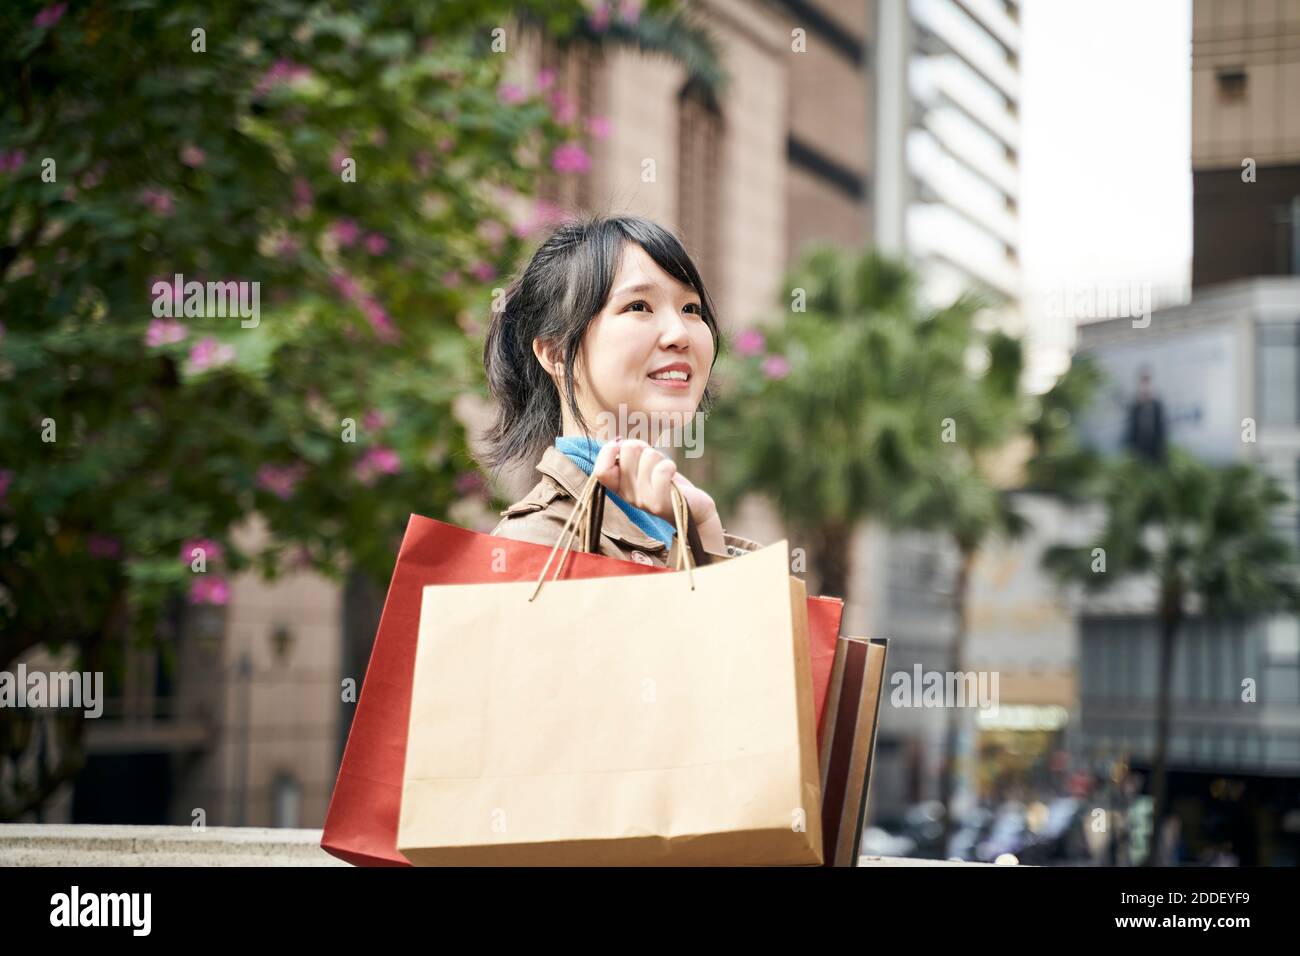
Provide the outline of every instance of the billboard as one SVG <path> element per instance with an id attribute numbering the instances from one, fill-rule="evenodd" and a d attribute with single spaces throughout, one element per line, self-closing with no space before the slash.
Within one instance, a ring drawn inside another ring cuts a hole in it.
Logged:
<path id="1" fill-rule="evenodd" d="M 1177 445 L 1208 461 L 1225 462 L 1240 456 L 1243 414 L 1239 394 L 1244 373 L 1236 329 L 1221 328 L 1163 337 L 1140 343 L 1131 342 L 1087 348 L 1079 353 L 1091 357 L 1107 378 L 1096 401 L 1080 427 L 1088 444 L 1102 452 L 1120 452 L 1137 435 L 1160 429 L 1167 444 Z"/>

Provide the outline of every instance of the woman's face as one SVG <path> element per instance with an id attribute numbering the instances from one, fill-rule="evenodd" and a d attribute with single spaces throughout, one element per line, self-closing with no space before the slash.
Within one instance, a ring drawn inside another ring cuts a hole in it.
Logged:
<path id="1" fill-rule="evenodd" d="M 626 242 L 607 302 L 587 327 L 577 361 L 576 395 L 580 409 L 599 439 L 609 439 L 616 433 L 657 443 L 661 429 L 683 426 L 700 405 L 714 357 L 713 337 L 704 319 L 699 293 L 665 273 L 638 243 Z M 577 434 L 565 406 L 565 434 Z M 633 413 L 639 413 L 646 434 L 637 434 Z"/>

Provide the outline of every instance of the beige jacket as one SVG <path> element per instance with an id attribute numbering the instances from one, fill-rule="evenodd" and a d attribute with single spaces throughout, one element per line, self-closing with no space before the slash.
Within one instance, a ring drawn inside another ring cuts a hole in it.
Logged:
<path id="1" fill-rule="evenodd" d="M 546 450 L 535 469 L 543 476 L 527 495 L 500 513 L 504 518 L 491 533 L 509 539 L 551 545 L 557 542 L 574 507 L 576 498 L 589 477 L 566 455 L 553 445 Z M 645 533 L 613 502 L 608 502 L 602 514 L 600 553 L 609 557 L 672 568 L 677 567 L 680 535 L 674 535 L 671 552 L 663 542 Z M 761 544 L 723 532 L 727 554 L 719 555 L 692 546 L 691 553 L 695 566 L 703 566 L 761 548 Z M 693 515 L 687 536 L 699 540 Z"/>

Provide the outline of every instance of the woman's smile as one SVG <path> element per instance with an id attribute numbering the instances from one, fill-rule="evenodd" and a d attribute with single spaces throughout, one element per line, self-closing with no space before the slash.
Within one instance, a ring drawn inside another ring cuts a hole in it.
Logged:
<path id="1" fill-rule="evenodd" d="M 689 390 L 692 371 L 689 363 L 679 361 L 661 367 L 650 373 L 648 378 L 657 385 L 670 391 L 682 391 Z"/>

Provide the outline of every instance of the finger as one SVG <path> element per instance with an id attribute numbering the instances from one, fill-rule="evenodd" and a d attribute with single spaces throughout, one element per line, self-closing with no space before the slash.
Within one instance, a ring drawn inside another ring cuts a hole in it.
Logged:
<path id="1" fill-rule="evenodd" d="M 654 498 L 658 512 L 670 514 L 673 512 L 671 487 L 676 473 L 676 464 L 670 459 L 665 457 L 654 466 L 649 476 L 649 482 Z"/>
<path id="2" fill-rule="evenodd" d="M 619 464 L 621 479 L 621 488 L 618 493 L 624 498 L 636 506 L 641 507 L 637 495 L 638 469 L 641 457 L 647 446 L 640 440 L 626 440 L 621 443 L 619 454 Z"/>
<path id="3" fill-rule="evenodd" d="M 593 465 L 593 473 L 599 482 L 617 493 L 620 477 L 619 458 L 619 439 L 615 439 L 606 443 L 600 450 Z"/>
<path id="4" fill-rule="evenodd" d="M 637 483 L 645 502 L 642 506 L 653 513 L 663 515 L 667 510 L 670 514 L 671 501 L 661 493 L 665 490 L 657 486 L 654 479 L 654 471 L 665 460 L 665 456 L 652 447 L 648 447 L 642 454 L 638 464 Z"/>
<path id="5" fill-rule="evenodd" d="M 652 475 L 655 468 L 666 458 L 652 447 L 648 446 L 641 452 L 635 474 L 638 486 L 649 492 L 652 486 Z"/>

